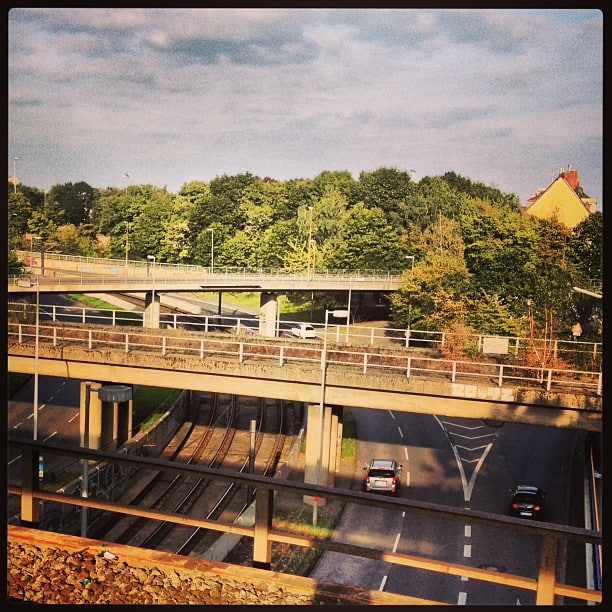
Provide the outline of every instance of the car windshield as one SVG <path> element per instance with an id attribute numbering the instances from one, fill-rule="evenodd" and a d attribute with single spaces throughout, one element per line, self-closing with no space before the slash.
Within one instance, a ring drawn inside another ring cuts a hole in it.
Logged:
<path id="1" fill-rule="evenodd" d="M 393 470 L 389 469 L 371 469 L 369 473 L 370 478 L 371 477 L 378 478 L 391 478 L 395 475 L 394 474 Z"/>

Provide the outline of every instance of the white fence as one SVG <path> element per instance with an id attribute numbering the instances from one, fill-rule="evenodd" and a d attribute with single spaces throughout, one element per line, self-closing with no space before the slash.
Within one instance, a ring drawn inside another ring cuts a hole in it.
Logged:
<path id="1" fill-rule="evenodd" d="M 54 346 L 77 345 L 89 350 L 98 349 L 118 350 L 126 353 L 138 351 L 164 356 L 170 354 L 186 354 L 202 360 L 210 356 L 225 355 L 242 364 L 250 359 L 267 360 L 281 367 L 290 363 L 306 363 L 323 368 L 333 365 L 360 371 L 364 374 L 397 374 L 408 377 L 418 375 L 430 378 L 441 377 L 452 382 L 462 381 L 471 382 L 483 378 L 493 381 L 500 387 L 507 385 L 539 386 L 548 390 L 602 393 L 602 373 L 598 372 L 433 358 L 413 355 L 404 349 L 380 348 L 373 352 L 364 347 L 351 347 L 331 345 L 325 351 L 319 342 L 296 340 L 292 342 L 252 339 L 247 340 L 227 339 L 218 335 L 204 335 L 173 330 L 167 334 L 162 331 L 102 326 L 94 328 L 89 324 L 80 326 L 39 324 L 38 331 L 33 323 L 8 323 L 9 355 L 11 343 L 26 344 L 46 343 Z"/>

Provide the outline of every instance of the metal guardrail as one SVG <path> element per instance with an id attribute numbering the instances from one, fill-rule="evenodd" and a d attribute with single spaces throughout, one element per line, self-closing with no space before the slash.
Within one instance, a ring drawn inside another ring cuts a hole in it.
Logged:
<path id="1" fill-rule="evenodd" d="M 36 528 L 39 518 L 39 500 L 45 500 L 183 524 L 253 538 L 253 566 L 270 570 L 272 541 L 310 548 L 335 551 L 449 575 L 462 576 L 496 584 L 526 589 L 535 593 L 537 605 L 553 605 L 557 595 L 598 603 L 602 601 L 602 591 L 557 582 L 557 555 L 561 542 L 569 540 L 601 546 L 601 532 L 502 516 L 480 511 L 460 509 L 401 498 L 385 498 L 369 493 L 350 491 L 262 476 L 238 473 L 225 469 L 217 469 L 157 459 L 139 458 L 106 451 L 68 448 L 39 441 L 24 441 L 9 437 L 9 446 L 22 450 L 21 487 L 9 486 L 7 493 L 20 496 L 22 521 Z M 454 521 L 537 536 L 542 543 L 536 576 L 529 577 L 418 556 L 319 539 L 273 529 L 274 495 L 277 490 L 338 500 L 342 502 L 370 506 Z M 137 469 L 151 470 L 230 482 L 254 488 L 255 493 L 255 524 L 251 526 L 204 519 L 79 496 L 39 490 L 38 458 L 41 453 L 46 456 L 57 455 L 104 462 Z"/>
<path id="2" fill-rule="evenodd" d="M 547 391 L 575 389 L 602 395 L 602 372 L 572 370 L 431 358 L 412 355 L 403 350 L 383 349 L 374 352 L 334 346 L 325 351 L 322 347 L 298 341 L 294 344 L 255 340 L 244 341 L 207 336 L 181 335 L 179 330 L 167 335 L 161 330 L 150 330 L 135 328 L 119 329 L 106 326 L 94 327 L 90 324 L 81 326 L 39 324 L 38 335 L 34 324 L 8 322 L 8 343 L 39 343 L 82 345 L 89 350 L 96 348 L 107 348 L 124 352 L 146 351 L 163 356 L 168 352 L 190 354 L 202 360 L 209 353 L 229 356 L 243 363 L 250 358 L 269 361 L 281 367 L 292 361 L 325 365 L 323 359 L 329 364 L 359 370 L 364 374 L 383 371 L 400 374 L 409 378 L 416 374 L 428 376 L 442 376 L 454 383 L 460 380 L 472 381 L 483 377 L 496 379 L 498 387 L 519 384 L 544 387 Z"/>
<path id="3" fill-rule="evenodd" d="M 340 343 L 374 346 L 402 346 L 406 348 L 428 348 L 443 347 L 454 334 L 448 332 L 382 327 L 365 327 L 358 325 L 335 325 L 327 325 L 328 340 Z M 487 340 L 503 341 L 507 347 L 507 353 L 497 353 L 498 355 L 509 354 L 517 355 L 521 352 L 529 349 L 546 350 L 555 359 L 566 354 L 570 355 L 585 354 L 600 362 L 602 355 L 602 342 L 596 342 L 518 337 L 508 336 L 493 336 L 489 334 L 473 334 L 471 338 L 474 349 L 481 354 L 487 352 L 485 346 Z M 160 313 L 160 326 L 176 329 L 185 325 L 206 332 L 215 330 L 248 335 L 257 333 L 259 319 L 255 317 L 243 316 Z M 41 304 L 40 309 L 54 322 L 59 322 L 59 316 L 67 320 L 73 319 L 77 322 L 107 322 L 112 325 L 132 325 L 136 322 L 144 325 L 144 310 L 134 311 L 67 306 L 47 305 Z M 8 302 L 7 309 L 9 317 L 13 315 L 18 319 L 28 315 L 28 310 L 32 306 L 21 302 Z M 299 325 L 301 321 L 279 320 L 276 325 L 277 336 L 295 326 Z M 324 337 L 326 327 L 324 323 L 309 323 Z"/>

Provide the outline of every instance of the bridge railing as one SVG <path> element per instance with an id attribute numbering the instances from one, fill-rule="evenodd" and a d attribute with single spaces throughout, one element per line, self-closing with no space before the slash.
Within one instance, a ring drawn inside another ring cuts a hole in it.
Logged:
<path id="1" fill-rule="evenodd" d="M 475 510 L 468 510 L 398 498 L 387 498 L 373 494 L 242 473 L 159 459 L 133 457 L 123 453 L 62 447 L 48 442 L 19 440 L 11 438 L 8 445 L 21 451 L 21 487 L 9 485 L 8 494 L 20 496 L 20 518 L 25 524 L 36 527 L 39 521 L 39 502 L 43 500 L 165 521 L 249 537 L 253 539 L 253 566 L 270 570 L 272 542 L 276 542 L 382 560 L 402 566 L 413 567 L 448 575 L 462 576 L 500 585 L 522 588 L 535 593 L 535 604 L 553 605 L 557 596 L 574 598 L 585 601 L 602 602 L 602 591 L 558 582 L 558 553 L 565 542 L 572 541 L 601 545 L 601 532 L 504 516 Z M 280 491 L 326 498 L 414 515 L 427 516 L 433 520 L 442 520 L 488 527 L 493 538 L 499 538 L 500 544 L 507 537 L 526 535 L 536 537 L 540 546 L 538 566 L 530 577 L 432 558 L 331 541 L 273 528 L 275 491 Z M 94 498 L 41 490 L 37 470 L 40 453 L 109 463 L 136 469 L 161 471 L 168 474 L 216 480 L 251 487 L 255 492 L 255 524 L 251 527 L 222 521 L 205 519 Z"/>
<path id="2" fill-rule="evenodd" d="M 124 280 L 129 277 L 143 279 L 155 277 L 156 281 L 176 281 L 177 277 L 187 278 L 213 276 L 217 278 L 250 279 L 257 277 L 279 279 L 285 279 L 289 276 L 312 279 L 313 278 L 326 279 L 343 278 L 356 280 L 370 278 L 400 278 L 404 270 L 350 269 L 316 269 L 312 271 L 264 267 L 252 268 L 233 266 L 207 266 L 171 263 L 156 261 L 154 264 L 148 261 L 118 259 L 77 256 L 46 252 L 44 256 L 44 265 L 46 269 L 51 268 L 65 272 L 60 278 L 69 278 L 69 272 L 77 272 L 90 282 L 93 274 L 99 277 L 99 282 L 103 282 L 103 278 L 110 276 Z M 41 255 L 35 251 L 17 251 L 17 257 L 37 275 L 43 262 Z M 9 277 L 9 284 L 15 284 L 21 280 L 27 280 L 32 274 Z M 47 274 L 44 279 L 45 283 L 54 282 L 54 277 Z"/>
<path id="3" fill-rule="evenodd" d="M 460 381 L 471 382 L 483 378 L 501 387 L 505 385 L 543 386 L 547 391 L 575 389 L 602 394 L 602 372 L 585 371 L 432 358 L 411 355 L 402 349 L 380 349 L 371 352 L 365 347 L 345 347 L 331 346 L 324 352 L 322 346 L 298 341 L 294 344 L 252 339 L 246 341 L 186 332 L 131 328 L 121 329 L 107 326 L 39 324 L 38 333 L 34 323 L 8 323 L 9 354 L 11 343 L 24 344 L 39 343 L 57 345 L 79 345 L 89 349 L 110 349 L 124 352 L 145 351 L 163 356 L 169 353 L 191 355 L 203 360 L 209 355 L 228 355 L 243 363 L 250 359 L 263 360 L 282 366 L 294 362 L 336 366 L 360 371 L 364 374 L 382 372 L 410 377 L 414 375 L 441 377 L 454 383 Z"/>
<path id="4" fill-rule="evenodd" d="M 442 347 L 453 337 L 452 333 L 426 330 L 379 327 L 366 327 L 358 325 L 328 325 L 312 323 L 321 339 L 327 332 L 328 341 L 350 345 L 387 346 L 425 349 Z M 579 356 L 587 357 L 593 366 L 601 366 L 602 342 L 596 342 L 503 336 L 476 334 L 471 336 L 471 345 L 477 353 L 486 353 L 486 341 L 494 341 L 497 345 L 502 344 L 505 351 L 496 354 L 518 355 L 523 351 L 533 349 L 547 352 L 554 358 Z M 242 316 L 166 313 L 160 313 L 160 326 L 175 329 L 187 327 L 205 332 L 223 331 L 237 335 L 249 335 L 258 333 L 259 321 L 256 317 Z M 41 305 L 41 311 L 53 321 L 68 321 L 120 325 L 144 325 L 144 311 L 129 311 L 117 309 L 102 309 L 73 306 Z M 32 305 L 21 302 L 8 302 L 8 315 L 24 322 L 28 316 L 34 316 Z M 291 327 L 299 325 L 298 321 L 285 320 L 277 322 L 276 334 L 290 333 Z"/>

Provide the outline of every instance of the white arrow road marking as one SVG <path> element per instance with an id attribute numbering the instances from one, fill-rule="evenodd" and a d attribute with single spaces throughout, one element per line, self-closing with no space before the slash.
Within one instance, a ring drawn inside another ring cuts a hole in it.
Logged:
<path id="1" fill-rule="evenodd" d="M 447 425 L 458 428 L 472 430 L 483 428 L 483 425 L 479 424 L 480 425 L 471 426 L 460 424 L 454 422 L 448 421 L 439 421 Z"/>
<path id="2" fill-rule="evenodd" d="M 488 444 L 475 447 L 469 447 L 461 445 L 454 445 L 458 448 L 469 451 L 481 450 L 487 448 L 488 445 L 489 447 L 491 443 Z"/>
<path id="3" fill-rule="evenodd" d="M 461 458 L 459 454 L 458 447 L 451 441 L 451 435 L 444 427 L 443 422 L 434 415 L 434 417 L 442 428 L 446 433 L 460 473 L 464 495 L 464 500 L 469 503 L 477 475 L 488 453 L 492 447 L 492 443 L 490 443 L 486 446 L 471 476 L 469 483 L 468 483 Z"/>
<path id="4" fill-rule="evenodd" d="M 474 440 L 481 438 L 495 437 L 497 435 L 495 434 L 484 434 L 480 436 L 474 436 L 464 435 L 452 432 L 449 432 L 453 437 Z"/>

